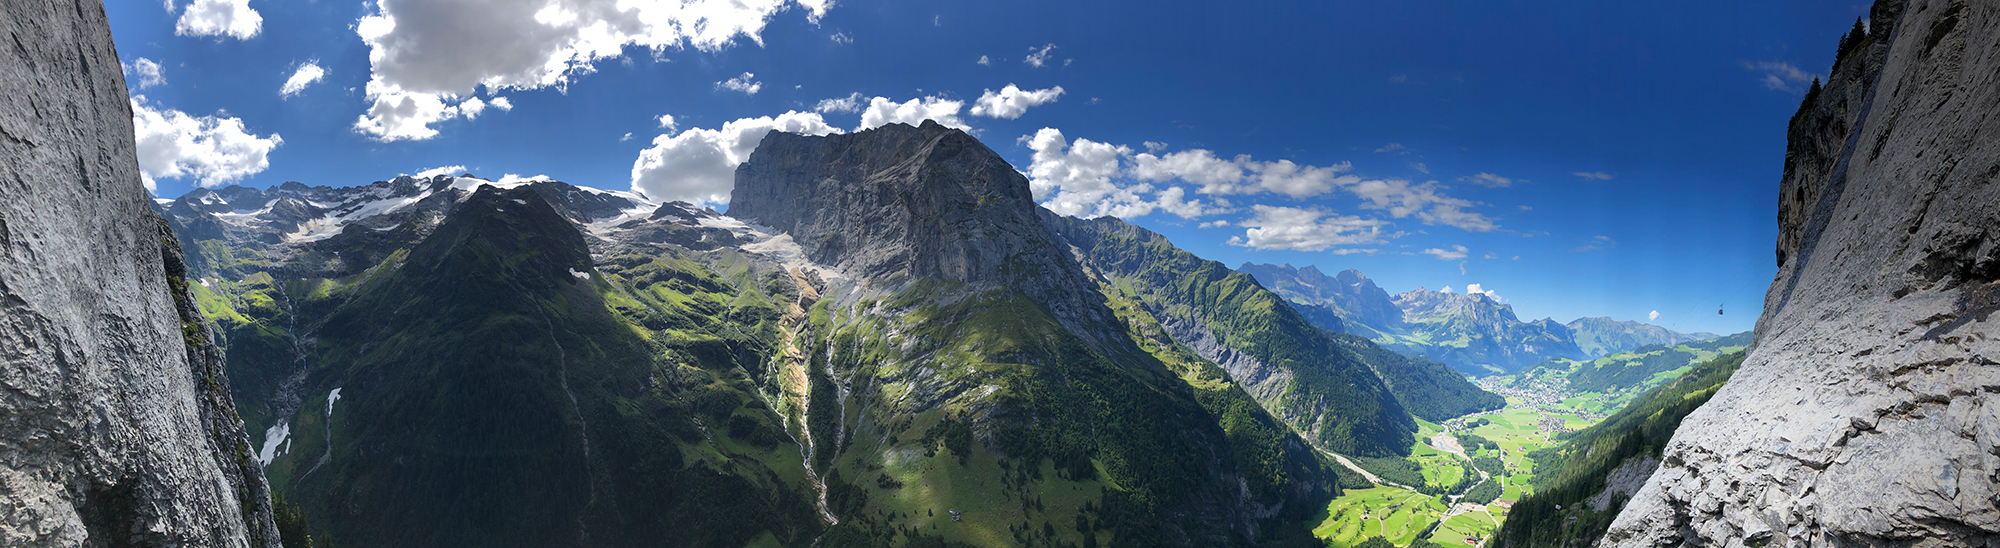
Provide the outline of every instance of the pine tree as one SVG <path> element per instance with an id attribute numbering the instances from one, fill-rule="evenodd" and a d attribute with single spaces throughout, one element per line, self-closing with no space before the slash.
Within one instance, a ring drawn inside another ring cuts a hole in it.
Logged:
<path id="1" fill-rule="evenodd" d="M 1857 46 L 1867 38 L 1867 33 L 1862 19 L 1858 16 L 1853 27 L 1849 32 L 1843 34 L 1839 42 L 1836 58 L 1836 65 L 1842 60 Z"/>

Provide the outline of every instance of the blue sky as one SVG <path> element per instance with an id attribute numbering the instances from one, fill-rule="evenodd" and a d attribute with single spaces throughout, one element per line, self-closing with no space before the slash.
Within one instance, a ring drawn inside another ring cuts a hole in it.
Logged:
<path id="1" fill-rule="evenodd" d="M 1609 316 L 1724 334 L 1751 328 L 1773 273 L 1776 187 L 1782 168 L 1785 126 L 1809 77 L 1825 74 L 1839 36 L 1866 5 L 1823 1 L 1646 3 L 1433 1 L 1272 3 L 701 1 L 519 0 L 184 0 L 172 3 L 116 0 L 107 5 L 136 106 L 142 165 L 160 197 L 176 197 L 201 185 L 271 186 L 286 181 L 346 187 L 452 165 L 485 177 L 545 175 L 577 184 L 726 206 L 729 172 L 766 130 L 830 132 L 929 117 L 968 129 L 1034 179 L 1039 200 L 1063 214 L 1112 214 L 1165 234 L 1183 248 L 1233 266 L 1249 261 L 1361 270 L 1389 291 L 1478 285 L 1504 299 L 1525 319 Z"/>

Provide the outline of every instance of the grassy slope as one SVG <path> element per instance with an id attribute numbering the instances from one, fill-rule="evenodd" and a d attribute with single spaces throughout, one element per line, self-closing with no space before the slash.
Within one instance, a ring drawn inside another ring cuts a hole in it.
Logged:
<path id="1" fill-rule="evenodd" d="M 1080 253 L 1089 267 L 1114 278 L 1116 286 L 1129 288 L 1150 311 L 1200 320 L 1223 344 L 1251 356 L 1276 371 L 1289 372 L 1292 378 L 1278 392 L 1259 396 L 1261 404 L 1322 447 L 1346 454 L 1384 456 L 1401 454 L 1408 446 L 1416 425 L 1391 392 L 1357 354 L 1306 321 L 1281 298 L 1258 285 L 1253 278 L 1174 247 L 1165 238 L 1111 218 L 1082 220 L 1043 214 Z"/>
<path id="2" fill-rule="evenodd" d="M 1530 456 L 1541 468 L 1535 479 L 1536 492 L 1520 500 L 1498 534 L 1503 546 L 1588 546 L 1600 538 L 1621 506 L 1615 503 L 1604 512 L 1591 511 L 1581 502 L 1603 491 L 1606 474 L 1633 456 L 1657 456 L 1683 417 L 1707 401 L 1743 362 L 1744 354 L 1737 351 L 1709 360 L 1672 382 L 1650 390 L 1601 423 L 1573 434 L 1560 447 L 1541 450 Z"/>
<path id="3" fill-rule="evenodd" d="M 1744 332 L 1729 336 L 1670 347 L 1652 345 L 1587 361 L 1549 360 L 1522 374 L 1517 384 L 1560 378 L 1566 381 L 1567 388 L 1579 394 L 1563 403 L 1580 410 L 1600 413 L 1621 408 L 1634 398 L 1654 387 L 1680 377 L 1701 363 L 1723 354 L 1744 350 L 1749 343 L 1750 333 Z"/>
<path id="4" fill-rule="evenodd" d="M 843 522 L 822 540 L 825 546 L 921 545 L 932 541 L 987 546 L 1064 543 L 1083 546 L 1234 545 L 1247 541 L 1227 529 L 1243 517 L 1224 515 L 1240 496 L 1290 509 L 1268 519 L 1270 533 L 1298 527 L 1308 508 L 1332 496 L 1334 475 L 1278 423 L 1252 404 L 1210 364 L 1188 361 L 1192 354 L 1136 333 L 1131 353 L 1091 347 L 1018 292 L 928 281 L 846 311 L 817 306 L 812 316 L 813 440 L 846 440 L 818 459 L 829 468 L 829 499 Z M 957 522 L 946 517 L 951 508 L 964 512 Z"/>
<path id="5" fill-rule="evenodd" d="M 248 383 L 265 383 L 291 368 L 290 313 L 299 309 L 302 325 L 315 323 L 314 306 L 334 310 L 308 338 L 313 348 L 288 455 L 270 465 L 270 476 L 338 545 L 564 545 L 587 541 L 599 545 L 809 543 L 819 527 L 796 447 L 758 395 L 758 374 L 770 334 L 755 335 L 777 312 L 723 283 L 698 265 L 672 259 L 629 261 L 582 281 L 568 271 L 592 272 L 579 235 L 536 198 L 521 207 L 469 207 L 421 244 L 390 256 L 377 273 L 349 280 L 272 280 L 261 274 L 218 294 L 218 302 L 239 303 L 220 323 L 237 322 L 230 351 L 232 368 L 266 373 L 245 376 Z M 331 414 L 332 450 L 327 465 L 327 393 L 335 386 L 343 391 Z"/>
<path id="6" fill-rule="evenodd" d="M 1327 332 L 1328 336 L 1355 353 L 1379 375 L 1404 408 L 1417 418 L 1430 421 L 1442 421 L 1463 415 L 1502 408 L 1505 403 L 1503 396 L 1484 391 L 1465 379 L 1463 375 L 1443 363 L 1419 357 L 1406 356 L 1381 347 L 1363 337 L 1341 333 Z"/>

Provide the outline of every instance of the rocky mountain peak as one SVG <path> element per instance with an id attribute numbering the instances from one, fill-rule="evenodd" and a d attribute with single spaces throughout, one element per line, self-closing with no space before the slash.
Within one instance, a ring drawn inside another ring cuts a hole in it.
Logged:
<path id="1" fill-rule="evenodd" d="M 1027 179 L 996 153 L 962 131 L 927 122 L 921 126 L 893 124 L 851 134 L 815 136 L 771 132 L 738 171 L 729 214 L 789 234 L 811 261 L 833 266 L 858 279 L 888 282 L 919 278 L 933 278 L 974 283 L 1027 279 L 1068 262 L 1038 217 Z"/>
<path id="2" fill-rule="evenodd" d="M 1346 269 L 1335 275 L 1335 280 L 1343 285 L 1356 286 L 1361 286 L 1371 288 L 1377 288 L 1372 280 L 1368 278 L 1357 269 Z"/>
<path id="3" fill-rule="evenodd" d="M 1409 316 L 1447 315 L 1482 321 L 1496 321 L 1519 322 L 1510 305 L 1504 304 L 1482 293 L 1461 293 L 1429 290 L 1421 287 L 1415 290 L 1396 295 L 1391 300 Z"/>

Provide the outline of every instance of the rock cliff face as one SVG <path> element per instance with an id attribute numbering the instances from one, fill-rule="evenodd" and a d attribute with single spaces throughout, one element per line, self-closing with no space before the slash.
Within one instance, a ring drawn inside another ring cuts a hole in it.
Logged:
<path id="1" fill-rule="evenodd" d="M 1096 345 L 1121 337 L 1090 326 L 1114 321 L 1102 306 L 1089 301 L 1096 293 L 1075 290 L 1092 286 L 1041 220 L 1024 176 L 971 136 L 927 120 L 919 128 L 898 123 L 832 140 L 773 131 L 739 170 L 729 215 L 789 234 L 812 262 L 829 265 L 862 283 L 884 290 L 918 279 L 937 279 L 979 285 L 1010 285 L 1048 308 L 1057 319 Z M 1111 344 L 1130 347 L 1129 342 L 1114 340 Z"/>
<path id="2" fill-rule="evenodd" d="M 278 546 L 266 489 L 227 391 L 219 355 L 186 290 L 179 247 L 150 207 L 141 184 L 133 140 L 130 105 L 102 5 L 93 0 L 6 0 L 0 3 L 0 29 L 15 47 L 0 59 L 0 198 L 0 381 L 0 522 L 0 545 L 73 546 Z"/>
<path id="3" fill-rule="evenodd" d="M 1780 199 L 1779 272 L 1768 294 L 1748 361 L 1714 399 L 1686 419 L 1664 452 L 1661 468 L 1633 498 L 1602 542 L 1609 546 L 1719 545 L 1850 546 L 1995 546 L 2000 540 L 2000 403 L 2000 343 L 1991 316 L 2000 300 L 2000 116 L 2000 3 L 1940 0 L 1877 1 L 1867 39 L 1843 53 L 1826 86 L 1793 120 Z"/>
<path id="4" fill-rule="evenodd" d="M 1357 270 L 1349 269 L 1328 277 L 1314 266 L 1296 268 L 1289 265 L 1256 264 L 1247 262 L 1238 267 L 1237 271 L 1252 275 L 1264 286 L 1295 302 L 1300 302 L 1313 306 L 1295 307 L 1316 325 L 1326 329 L 1374 338 L 1389 337 L 1405 332 L 1403 313 L 1391 300 L 1389 294 Z"/>

